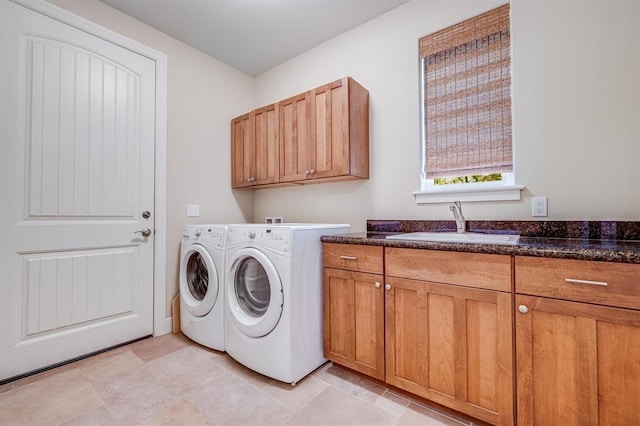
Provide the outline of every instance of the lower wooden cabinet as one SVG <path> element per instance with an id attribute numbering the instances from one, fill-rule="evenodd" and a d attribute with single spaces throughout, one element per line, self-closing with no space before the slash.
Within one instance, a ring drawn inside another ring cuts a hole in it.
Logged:
<path id="1" fill-rule="evenodd" d="M 510 293 L 485 290 L 429 282 L 388 277 L 386 281 L 385 310 L 386 382 L 392 385 L 490 423 L 508 425 L 513 423 L 512 309 Z"/>
<path id="2" fill-rule="evenodd" d="M 384 381 L 391 385 L 489 423 L 504 425 L 640 425 L 640 265 L 564 259 L 465 253 L 386 247 L 382 253 L 382 247 L 324 244 L 324 334 L 325 356 L 337 363 Z"/>
<path id="3" fill-rule="evenodd" d="M 514 260 L 515 268 L 515 293 L 517 411 L 518 425 L 640 425 L 640 265 L 635 264 L 563 259 L 516 256 Z"/>
<path id="4" fill-rule="evenodd" d="M 640 311 L 532 296 L 516 295 L 517 408 L 518 425 L 640 425 Z"/>
<path id="5" fill-rule="evenodd" d="M 324 352 L 325 358 L 378 379 L 384 380 L 384 307 L 382 283 L 383 275 L 328 268 L 324 268 L 323 300 Z"/>
<path id="6" fill-rule="evenodd" d="M 513 333 L 511 279 L 511 261 L 508 256 L 384 248 L 384 274 L 382 247 L 333 244 L 324 244 L 324 323 L 324 354 L 327 359 L 453 409 L 490 423 L 509 425 L 514 422 L 513 379 Z M 495 291 L 504 288 L 509 291 Z"/>

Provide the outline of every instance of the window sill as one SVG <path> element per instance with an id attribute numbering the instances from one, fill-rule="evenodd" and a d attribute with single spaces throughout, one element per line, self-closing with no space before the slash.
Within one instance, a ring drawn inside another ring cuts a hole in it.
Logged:
<path id="1" fill-rule="evenodd" d="M 439 189 L 432 191 L 417 191 L 412 193 L 415 197 L 417 204 L 441 203 L 445 203 L 457 201 L 466 202 L 503 201 L 509 201 L 520 200 L 520 194 L 522 189 L 524 189 L 524 185 L 502 185 L 498 186 L 467 188 Z"/>

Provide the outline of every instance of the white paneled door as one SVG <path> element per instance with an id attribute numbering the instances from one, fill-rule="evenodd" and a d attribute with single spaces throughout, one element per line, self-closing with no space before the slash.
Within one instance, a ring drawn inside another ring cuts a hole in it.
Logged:
<path id="1" fill-rule="evenodd" d="M 4 379 L 150 334 L 153 330 L 154 128 L 155 62 L 131 51 L 6 0 L 0 0 L 0 355 L 0 380 Z"/>

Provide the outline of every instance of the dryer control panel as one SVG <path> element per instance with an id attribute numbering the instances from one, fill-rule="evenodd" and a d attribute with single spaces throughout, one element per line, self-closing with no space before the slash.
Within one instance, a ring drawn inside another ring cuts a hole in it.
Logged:
<path id="1" fill-rule="evenodd" d="M 230 227 L 227 234 L 228 235 L 227 244 L 228 246 L 239 243 L 250 245 L 246 243 L 254 243 L 257 245 L 262 245 L 278 251 L 286 252 L 290 252 L 291 229 L 279 227 L 261 227 L 244 226 L 240 227 Z"/>
<path id="2" fill-rule="evenodd" d="M 184 227 L 183 240 L 202 241 L 219 248 L 223 248 L 225 243 L 226 233 L 226 228 L 221 227 L 202 225 L 188 225 Z"/>

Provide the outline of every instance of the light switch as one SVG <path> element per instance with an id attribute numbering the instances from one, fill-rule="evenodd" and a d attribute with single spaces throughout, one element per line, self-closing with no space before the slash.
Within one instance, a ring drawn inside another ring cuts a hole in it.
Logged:
<path id="1" fill-rule="evenodd" d="M 189 204 L 187 207 L 187 216 L 190 217 L 199 217 L 200 213 L 199 212 L 199 205 L 197 204 Z"/>

